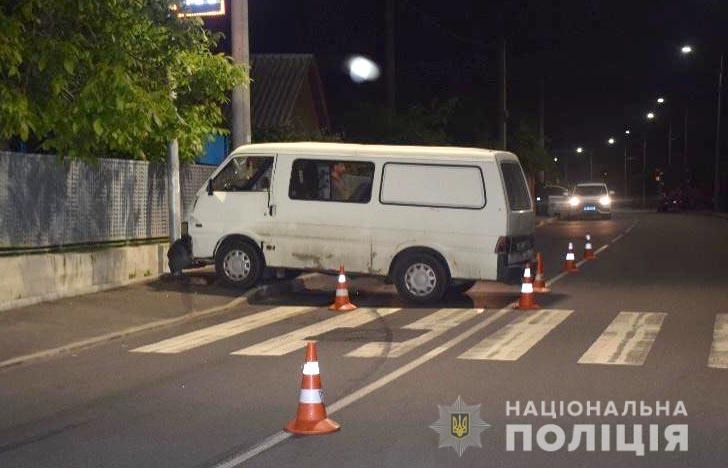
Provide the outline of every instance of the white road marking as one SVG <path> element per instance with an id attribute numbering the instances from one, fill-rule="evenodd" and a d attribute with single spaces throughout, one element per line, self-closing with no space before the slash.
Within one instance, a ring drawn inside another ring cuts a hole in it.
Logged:
<path id="1" fill-rule="evenodd" d="M 401 310 L 400 308 L 360 308 L 350 312 L 343 312 L 329 319 L 267 340 L 236 351 L 230 354 L 237 355 L 260 356 L 280 356 L 305 347 L 307 342 L 314 341 L 307 338 L 322 334 L 338 328 L 354 328 Z"/>
<path id="2" fill-rule="evenodd" d="M 662 313 L 632 312 L 620 312 L 600 336 L 582 356 L 578 362 L 582 364 L 639 365 L 644 363 L 656 338 L 666 314 Z"/>
<path id="3" fill-rule="evenodd" d="M 426 363 L 488 326 L 509 312 L 517 305 L 517 300 L 510 304 L 496 313 L 475 325 L 470 329 L 453 338 L 442 345 L 409 362 L 390 373 L 333 403 L 328 408 L 328 414 L 332 414 L 354 403 L 386 385 Z M 291 433 L 280 431 L 268 437 L 248 450 L 232 457 L 214 468 L 231 468 L 236 467 L 248 460 L 292 437 Z M 562 273 L 549 281 L 546 285 L 551 286 L 564 277 L 567 273 Z"/>
<path id="4" fill-rule="evenodd" d="M 708 365 L 710 368 L 728 368 L 728 314 L 717 314 L 715 321 L 713 339 Z"/>
<path id="5" fill-rule="evenodd" d="M 464 332 L 441 345 L 356 391 L 340 399 L 328 406 L 327 413 L 331 415 L 358 401 L 402 376 L 430 361 L 501 318 L 508 313 L 513 311 L 514 302 L 494 313 Z M 250 449 L 232 457 L 225 461 L 215 466 L 215 468 L 234 468 L 293 436 L 289 433 L 281 431 L 268 437 Z"/>
<path id="6" fill-rule="evenodd" d="M 179 353 L 237 335 L 307 312 L 314 310 L 310 307 L 281 306 L 250 315 L 175 337 L 131 350 L 131 352 L 148 353 L 159 353 L 168 354 Z"/>
<path id="7" fill-rule="evenodd" d="M 370 342 L 346 354 L 347 357 L 385 357 L 392 358 L 399 357 L 419 346 L 441 335 L 450 329 L 475 317 L 478 313 L 478 309 L 458 309 L 446 308 L 430 314 L 418 320 L 403 327 L 404 329 L 417 330 L 429 330 L 419 336 L 402 342 Z"/>
<path id="8" fill-rule="evenodd" d="M 574 310 L 558 310 L 545 309 L 532 312 L 525 312 L 515 320 L 486 338 L 459 356 L 459 359 L 481 360 L 516 361 L 539 342 L 550 332 L 571 314 Z"/>

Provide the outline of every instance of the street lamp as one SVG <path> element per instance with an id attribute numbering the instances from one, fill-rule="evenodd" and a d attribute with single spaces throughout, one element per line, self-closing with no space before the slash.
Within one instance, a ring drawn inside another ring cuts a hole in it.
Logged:
<path id="1" fill-rule="evenodd" d="M 607 142 L 609 145 L 613 145 L 616 141 L 614 138 L 610 137 L 607 141 Z"/>
<path id="2" fill-rule="evenodd" d="M 629 138 L 631 131 L 627 128 L 624 133 L 625 133 L 624 146 L 624 193 L 625 197 L 627 196 L 629 191 L 628 168 L 628 154 Z"/>
<path id="3" fill-rule="evenodd" d="M 649 120 L 653 120 L 655 118 L 655 114 L 653 112 L 649 112 L 646 114 L 646 118 Z"/>
<path id="4" fill-rule="evenodd" d="M 592 155 L 590 151 L 589 156 L 589 180 L 591 181 L 593 177 L 593 164 Z M 581 155 L 584 151 L 583 147 L 577 147 L 576 152 Z"/>
<path id="5" fill-rule="evenodd" d="M 556 164 L 558 161 L 558 157 L 554 157 L 553 160 Z"/>
<path id="6" fill-rule="evenodd" d="M 720 171 L 720 139 L 722 92 L 724 68 L 724 55 L 722 51 L 720 57 L 717 90 L 716 130 L 715 143 L 714 166 L 714 177 L 713 196 L 714 210 L 718 211 L 724 207 L 720 206 L 722 201 L 720 197 L 721 188 Z M 681 53 L 684 55 L 692 53 L 692 47 L 689 45 L 684 45 L 681 49 Z"/>
<path id="7" fill-rule="evenodd" d="M 659 104 L 663 104 L 665 101 L 666 100 L 662 97 L 658 97 L 657 99 L 657 103 Z"/>

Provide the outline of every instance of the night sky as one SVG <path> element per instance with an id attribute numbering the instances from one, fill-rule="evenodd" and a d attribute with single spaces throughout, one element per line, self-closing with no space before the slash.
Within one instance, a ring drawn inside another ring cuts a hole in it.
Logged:
<path id="1" fill-rule="evenodd" d="M 569 155 L 578 144 L 594 150 L 602 159 L 611 157 L 605 142 L 609 135 L 621 139 L 627 126 L 632 130 L 635 146 L 646 126 L 644 115 L 649 109 L 658 112 L 658 120 L 651 124 L 648 142 L 656 165 L 666 158 L 667 120 L 673 121 L 673 157 L 682 158 L 683 109 L 689 108 L 689 156 L 696 171 L 710 173 L 700 168 L 712 164 L 715 129 L 717 81 L 721 48 L 728 52 L 728 2 L 717 0 L 655 1 L 586 0 L 582 1 L 464 1 L 400 0 L 396 6 L 397 107 L 455 97 L 465 100 L 478 100 L 495 115 L 498 38 L 504 33 L 508 41 L 508 105 L 511 116 L 537 119 L 539 77 L 545 80 L 546 135 L 553 154 Z M 314 53 L 319 63 L 333 123 L 356 102 L 384 100 L 383 80 L 362 85 L 351 82 L 342 65 L 350 54 L 366 54 L 381 65 L 384 61 L 384 0 L 249 0 L 250 53 Z M 691 56 L 681 56 L 679 48 L 689 42 L 695 50 Z M 660 111 L 654 100 L 664 95 L 671 107 Z"/>

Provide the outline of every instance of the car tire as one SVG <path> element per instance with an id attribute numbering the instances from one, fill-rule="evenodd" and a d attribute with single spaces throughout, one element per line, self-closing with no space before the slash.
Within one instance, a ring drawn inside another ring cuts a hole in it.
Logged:
<path id="1" fill-rule="evenodd" d="M 233 287 L 246 289 L 251 287 L 257 283 L 261 276 L 264 268 L 264 260 L 258 248 L 251 243 L 236 238 L 235 240 L 227 241 L 219 248 L 215 260 L 215 267 L 217 275 L 225 285 Z"/>
<path id="2" fill-rule="evenodd" d="M 431 253 L 425 252 L 412 252 L 404 255 L 398 260 L 393 269 L 394 282 L 398 293 L 408 301 L 419 304 L 430 304 L 438 302 L 446 294 L 450 281 L 448 270 L 441 260 Z"/>
<path id="3" fill-rule="evenodd" d="M 459 281 L 452 281 L 449 290 L 451 293 L 458 294 L 463 294 L 469 290 L 475 285 L 476 281 L 474 280 L 463 280 Z"/>

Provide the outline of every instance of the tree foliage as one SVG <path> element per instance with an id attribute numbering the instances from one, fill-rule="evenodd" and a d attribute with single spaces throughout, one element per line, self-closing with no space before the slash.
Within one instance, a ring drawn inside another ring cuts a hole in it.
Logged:
<path id="1" fill-rule="evenodd" d="M 416 104 L 392 116 L 387 113 L 383 106 L 368 104 L 361 105 L 349 112 L 344 118 L 345 138 L 349 141 L 365 143 L 431 145 L 444 145 L 451 144 L 446 129 L 454 108 L 455 101 L 433 101 L 427 106 Z"/>
<path id="2" fill-rule="evenodd" d="M 36 149 L 56 152 L 63 157 L 92 160 L 98 157 L 120 157 L 153 160 L 165 158 L 167 142 L 178 138 L 182 160 L 190 160 L 202 153 L 202 148 L 208 135 L 224 133 L 222 108 L 232 87 L 248 83 L 248 72 L 225 56 L 211 53 L 218 39 L 202 28 L 201 20 L 194 18 L 179 18 L 171 8 L 176 3 L 169 0 L 8 0 L 0 6 L 0 101 L 0 142 L 16 138 L 30 142 Z"/>

